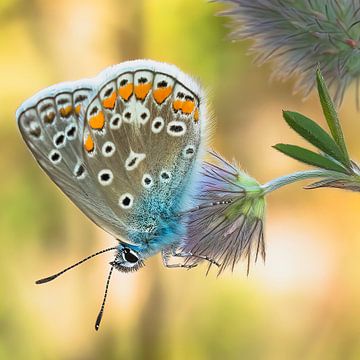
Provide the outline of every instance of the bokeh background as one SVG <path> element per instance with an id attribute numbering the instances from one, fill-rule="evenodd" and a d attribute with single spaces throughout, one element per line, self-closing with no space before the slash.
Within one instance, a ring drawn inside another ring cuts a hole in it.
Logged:
<path id="1" fill-rule="evenodd" d="M 163 269 L 159 255 L 150 260 L 144 269 L 134 274 L 114 274 L 100 333 L 94 332 L 94 323 L 102 297 L 111 254 L 99 257 L 47 285 L 35 286 L 34 280 L 55 272 L 92 252 L 114 244 L 114 240 L 94 225 L 64 196 L 38 167 L 22 141 L 15 122 L 15 110 L 20 103 L 39 89 L 61 81 L 93 76 L 108 65 L 135 58 L 149 58 L 173 63 L 198 78 L 209 91 L 209 98 L 216 122 L 211 145 L 230 159 L 234 157 L 252 175 L 262 182 L 304 167 L 270 148 L 279 141 L 302 143 L 287 127 L 281 117 L 281 109 L 300 111 L 324 124 L 319 104 L 314 94 L 305 101 L 291 92 L 292 82 L 269 82 L 270 67 L 256 68 L 246 54 L 249 43 L 232 42 L 228 37 L 228 19 L 214 15 L 225 7 L 202 0 L 0 0 L 0 241 L 0 359 L 331 359 L 360 359 L 360 236 L 359 232 L 360 198 L 358 194 L 328 189 L 304 191 L 299 183 L 277 191 L 269 197 L 266 232 L 268 261 L 254 265 L 247 278 L 244 265 L 218 279 L 214 273 L 205 278 L 206 267 L 184 272 L 180 269 Z M 340 113 L 350 151 L 355 159 L 360 157 L 360 124 L 352 87 L 347 93 Z"/>

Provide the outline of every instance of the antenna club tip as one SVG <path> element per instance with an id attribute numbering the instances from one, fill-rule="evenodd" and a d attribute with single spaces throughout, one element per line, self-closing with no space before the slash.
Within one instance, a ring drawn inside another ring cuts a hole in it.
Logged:
<path id="1" fill-rule="evenodd" d="M 51 276 L 41 279 L 38 280 L 34 283 L 37 284 L 41 284 L 46 283 L 55 279 L 58 275 L 58 274 Z"/>

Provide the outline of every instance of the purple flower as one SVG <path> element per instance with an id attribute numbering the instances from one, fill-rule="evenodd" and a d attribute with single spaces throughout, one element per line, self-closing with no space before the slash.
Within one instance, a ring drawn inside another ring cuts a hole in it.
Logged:
<path id="1" fill-rule="evenodd" d="M 196 264 L 206 259 L 219 264 L 219 274 L 225 269 L 229 267 L 233 270 L 237 262 L 243 258 L 247 259 L 249 269 L 251 256 L 254 251 L 256 260 L 259 253 L 265 258 L 265 247 L 263 231 L 263 219 L 265 211 L 265 203 L 263 191 L 259 183 L 234 165 L 229 163 L 216 153 L 211 152 L 212 157 L 215 162 L 204 162 L 202 172 L 202 178 L 200 184 L 200 191 L 197 198 L 199 205 L 187 212 L 187 233 L 183 243 L 182 252 L 195 255 L 187 258 L 187 263 Z M 213 263 L 210 262 L 209 270 Z"/>
<path id="2" fill-rule="evenodd" d="M 315 84 L 315 69 L 318 64 L 327 83 L 331 87 L 336 105 L 341 104 L 345 90 L 352 82 L 356 82 L 357 92 L 357 103 L 359 108 L 359 97 L 358 93 L 360 70 L 360 0 L 326 0 L 272 0 L 214 0 L 218 2 L 228 2 L 234 5 L 230 10 L 222 13 L 222 15 L 231 16 L 235 21 L 235 30 L 232 35 L 238 39 L 254 39 L 254 44 L 250 50 L 256 54 L 255 62 L 260 65 L 273 59 L 275 64 L 273 74 L 276 79 L 287 79 L 295 75 L 298 79 L 295 86 L 295 91 L 300 92 L 306 96 L 313 88 Z"/>

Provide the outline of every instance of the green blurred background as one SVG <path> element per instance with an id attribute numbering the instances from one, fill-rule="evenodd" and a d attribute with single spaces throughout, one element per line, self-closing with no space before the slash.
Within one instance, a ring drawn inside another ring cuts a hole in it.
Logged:
<path id="1" fill-rule="evenodd" d="M 360 359 L 360 236 L 358 228 L 360 213 L 360 199 L 358 194 L 328 189 L 305 192 L 298 183 L 275 192 L 269 199 L 266 231 L 267 245 L 267 262 L 254 265 L 248 278 L 244 266 L 219 278 L 214 274 L 205 277 L 206 267 L 190 271 L 163 268 L 160 257 L 151 258 L 144 270 L 134 274 L 114 274 L 100 333 L 94 332 L 94 323 L 101 300 L 111 254 L 102 256 L 47 285 L 35 286 L 36 279 L 53 273 L 94 251 L 115 244 L 114 240 L 90 222 L 55 186 L 38 167 L 21 139 L 15 123 L 15 110 L 20 103 L 39 89 L 61 81 L 93 76 L 108 65 L 135 58 L 148 58 L 173 63 L 198 78 L 207 89 L 216 122 L 211 145 L 230 159 L 234 157 L 252 175 L 262 182 L 304 167 L 276 152 L 270 146 L 280 141 L 303 143 L 287 127 L 280 117 L 282 108 L 300 111 L 324 124 L 316 96 L 312 95 L 304 103 L 299 95 L 292 95 L 292 83 L 269 82 L 270 67 L 256 68 L 246 54 L 249 43 L 234 43 L 228 39 L 227 19 L 215 15 L 225 7 L 202 0 L 62 0 L 0 0 L 0 172 L 1 240 L 0 263 L 0 359 Z M 354 89 L 349 89 L 340 113 L 349 146 L 354 158 L 359 157 L 360 145 L 358 138 L 360 131 L 359 113 L 355 110 Z"/>

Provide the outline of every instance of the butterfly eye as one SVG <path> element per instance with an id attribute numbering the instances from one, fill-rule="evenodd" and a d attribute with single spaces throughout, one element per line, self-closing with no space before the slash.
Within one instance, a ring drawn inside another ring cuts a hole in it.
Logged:
<path id="1" fill-rule="evenodd" d="M 130 263 L 137 263 L 139 259 L 136 255 L 132 250 L 128 248 L 124 248 L 123 252 L 123 256 L 124 260 Z"/>

